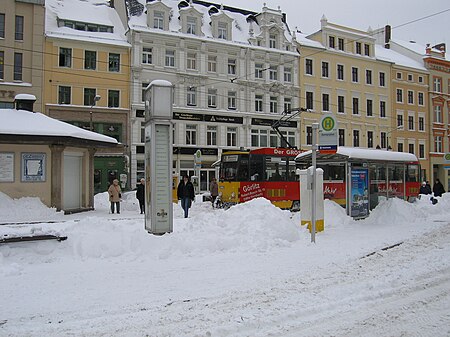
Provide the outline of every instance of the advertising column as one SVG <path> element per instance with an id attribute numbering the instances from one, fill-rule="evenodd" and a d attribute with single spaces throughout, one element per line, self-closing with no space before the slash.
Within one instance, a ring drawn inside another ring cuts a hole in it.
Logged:
<path id="1" fill-rule="evenodd" d="M 173 231 L 172 183 L 172 155 L 173 151 L 172 128 L 172 95 L 173 87 L 170 82 L 161 80 L 154 80 L 147 88 L 145 94 L 145 101 L 146 107 L 145 114 L 146 118 L 145 131 L 145 178 L 146 182 L 145 191 L 145 203 L 146 207 L 145 218 L 145 228 L 149 233 L 159 235 Z"/>

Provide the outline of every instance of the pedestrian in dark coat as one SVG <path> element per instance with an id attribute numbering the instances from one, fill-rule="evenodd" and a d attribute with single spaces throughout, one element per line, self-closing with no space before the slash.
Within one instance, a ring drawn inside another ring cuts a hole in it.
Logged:
<path id="1" fill-rule="evenodd" d="M 212 205 L 214 208 L 214 204 L 216 199 L 218 195 L 218 185 L 216 179 L 217 178 L 213 178 L 210 184 L 210 189 Z"/>
<path id="2" fill-rule="evenodd" d="M 435 197 L 441 197 L 444 192 L 445 194 L 445 190 L 442 184 L 439 179 L 436 179 L 436 181 L 434 185 L 433 186 L 433 192 Z"/>
<path id="3" fill-rule="evenodd" d="M 114 213 L 114 208 L 116 208 L 117 214 L 120 214 L 120 209 L 121 193 L 121 189 L 119 185 L 119 181 L 116 179 L 114 179 L 112 184 L 110 185 L 108 189 L 109 199 L 110 203 L 111 213 Z"/>
<path id="4" fill-rule="evenodd" d="M 140 214 L 146 213 L 145 212 L 145 179 L 143 178 L 141 179 L 140 180 L 140 184 L 137 186 L 136 197 L 138 199 L 140 208 Z"/>
<path id="5" fill-rule="evenodd" d="M 421 186 L 420 189 L 419 193 L 422 194 L 428 195 L 432 193 L 431 191 L 431 187 L 424 181 Z"/>
<path id="6" fill-rule="evenodd" d="M 188 176 L 184 176 L 182 181 L 179 184 L 177 190 L 177 197 L 181 202 L 181 207 L 183 208 L 184 212 L 184 217 L 187 218 L 188 216 L 188 211 L 191 206 L 191 203 L 194 201 L 195 197 L 194 188 L 192 182 L 190 181 Z"/>

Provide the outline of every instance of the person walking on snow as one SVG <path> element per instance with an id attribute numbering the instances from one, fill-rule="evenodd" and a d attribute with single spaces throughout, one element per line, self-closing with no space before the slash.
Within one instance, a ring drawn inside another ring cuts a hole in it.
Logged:
<path id="1" fill-rule="evenodd" d="M 193 185 L 189 179 L 189 177 L 185 175 L 182 180 L 179 184 L 177 190 L 177 197 L 181 202 L 181 207 L 183 208 L 184 212 L 184 217 L 187 218 L 188 216 L 188 211 L 191 206 L 191 204 L 194 200 L 195 198 L 194 189 Z"/>
<path id="2" fill-rule="evenodd" d="M 218 195 L 218 185 L 216 179 L 217 178 L 212 178 L 212 180 L 210 184 L 210 189 L 212 205 L 214 208 L 214 204 L 216 199 Z"/>
<path id="3" fill-rule="evenodd" d="M 136 197 L 138 199 L 140 208 L 140 214 L 146 213 L 145 212 L 145 179 L 143 178 L 140 179 L 140 184 L 137 186 Z"/>
<path id="4" fill-rule="evenodd" d="M 431 191 L 431 187 L 424 181 L 421 186 L 420 189 L 419 193 L 422 194 L 428 195 L 432 193 Z"/>
<path id="5" fill-rule="evenodd" d="M 116 208 L 117 214 L 120 214 L 120 207 L 121 193 L 121 189 L 119 185 L 119 181 L 116 179 L 114 179 L 112 184 L 110 185 L 108 189 L 109 199 L 111 206 L 111 213 L 115 214 L 114 213 L 114 208 Z"/>
<path id="6" fill-rule="evenodd" d="M 439 179 L 436 179 L 436 181 L 434 185 L 433 186 L 433 192 L 435 197 L 441 197 L 444 192 L 445 194 L 445 190 L 442 184 Z"/>

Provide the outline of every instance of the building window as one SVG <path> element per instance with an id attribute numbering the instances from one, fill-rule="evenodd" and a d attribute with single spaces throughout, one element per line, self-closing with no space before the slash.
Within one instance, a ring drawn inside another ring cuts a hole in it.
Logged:
<path id="1" fill-rule="evenodd" d="M 418 105 L 423 106 L 424 104 L 424 94 L 423 92 L 419 92 L 418 95 Z"/>
<path id="2" fill-rule="evenodd" d="M 414 129 L 414 116 L 408 116 L 408 130 L 413 131 L 414 131 L 415 127 Z"/>
<path id="3" fill-rule="evenodd" d="M 414 92 L 410 90 L 408 90 L 408 104 L 414 104 Z"/>
<path id="4" fill-rule="evenodd" d="M 258 112 L 263 112 L 263 95 L 255 95 L 255 111 Z"/>
<path id="5" fill-rule="evenodd" d="M 196 145 L 197 143 L 197 127 L 196 125 L 188 124 L 186 126 L 186 145 Z"/>
<path id="6" fill-rule="evenodd" d="M 228 40 L 228 36 L 227 38 L 228 32 L 228 27 L 227 23 L 223 22 L 219 22 L 218 25 L 218 38 L 221 39 Z"/>
<path id="7" fill-rule="evenodd" d="M 284 97 L 284 112 L 290 112 L 292 108 L 292 99 L 287 97 Z"/>
<path id="8" fill-rule="evenodd" d="M 327 62 L 322 62 L 322 77 L 324 78 L 328 78 L 329 76 L 329 63 Z"/>
<path id="9" fill-rule="evenodd" d="M 5 36 L 5 15 L 4 13 L 0 13 L 0 38 L 4 38 Z"/>
<path id="10" fill-rule="evenodd" d="M 339 137 L 338 135 L 339 141 L 338 139 L 339 143 L 339 146 L 345 146 L 345 129 L 339 129 L 338 131 Z"/>
<path id="11" fill-rule="evenodd" d="M 385 87 L 385 74 L 384 72 L 380 72 L 379 75 L 379 83 L 380 87 Z"/>
<path id="12" fill-rule="evenodd" d="M 399 80 L 403 79 L 402 78 L 402 73 L 401 72 L 397 72 L 396 74 L 396 78 Z"/>
<path id="13" fill-rule="evenodd" d="M 210 146 L 216 146 L 217 144 L 217 127 L 215 126 L 207 126 L 207 145 Z"/>
<path id="14" fill-rule="evenodd" d="M 356 49 L 356 54 L 360 54 L 361 56 L 362 52 L 362 46 L 360 42 L 356 42 L 356 46 L 355 51 Z"/>
<path id="15" fill-rule="evenodd" d="M 443 151 L 443 137 L 441 136 L 436 136 L 435 139 L 434 146 L 435 144 L 434 152 L 442 153 Z"/>
<path id="16" fill-rule="evenodd" d="M 386 116 L 386 102 L 384 101 L 380 101 L 380 116 L 381 118 L 385 118 Z"/>
<path id="17" fill-rule="evenodd" d="M 290 82 L 288 83 L 292 82 L 292 69 L 289 67 L 284 67 L 284 82 Z"/>
<path id="18" fill-rule="evenodd" d="M 208 89 L 208 94 L 207 99 L 208 103 L 208 107 L 215 108 L 217 107 L 217 90 L 215 89 Z"/>
<path id="19" fill-rule="evenodd" d="M 399 152 L 403 152 L 404 148 L 404 144 L 402 142 L 398 141 L 397 146 L 397 151 Z"/>
<path id="20" fill-rule="evenodd" d="M 187 69 L 190 70 L 196 70 L 196 54 L 191 52 L 188 52 L 187 55 Z"/>
<path id="21" fill-rule="evenodd" d="M 403 103 L 403 90 L 401 89 L 397 89 L 396 92 L 396 99 L 397 103 Z"/>
<path id="22" fill-rule="evenodd" d="M 108 90 L 108 107 L 113 108 L 119 108 L 120 104 L 120 94 L 119 90 Z"/>
<path id="23" fill-rule="evenodd" d="M 276 39 L 276 35 L 272 34 L 270 34 L 269 37 L 269 48 L 276 48 L 276 44 L 277 40 Z"/>
<path id="24" fill-rule="evenodd" d="M 187 105 L 190 106 L 196 106 L 196 88 L 191 86 L 187 88 Z"/>
<path id="25" fill-rule="evenodd" d="M 338 49 L 342 51 L 344 51 L 344 39 L 342 38 L 338 38 Z"/>
<path id="26" fill-rule="evenodd" d="M 306 108 L 309 110 L 313 110 L 314 108 L 314 103 L 313 92 L 308 92 L 310 91 L 306 92 Z"/>
<path id="27" fill-rule="evenodd" d="M 278 67 L 276 66 L 270 66 L 269 71 L 269 79 L 272 80 L 277 80 L 278 78 L 277 73 L 278 75 Z"/>
<path id="28" fill-rule="evenodd" d="M 424 159 L 425 157 L 425 145 L 423 144 L 419 144 L 419 157 L 420 159 Z"/>
<path id="29" fill-rule="evenodd" d="M 164 30 L 164 13 L 159 11 L 155 11 L 154 14 L 154 24 L 153 28 Z"/>
<path id="30" fill-rule="evenodd" d="M 236 95 L 237 95 L 235 91 L 228 91 L 228 109 L 232 110 L 236 110 L 237 106 L 236 105 Z"/>
<path id="31" fill-rule="evenodd" d="M 187 28 L 186 32 L 187 34 L 191 34 L 196 35 L 196 18 L 192 17 L 187 17 Z"/>
<path id="32" fill-rule="evenodd" d="M 333 36 L 329 36 L 329 47 L 331 48 L 335 48 L 335 37 Z"/>
<path id="33" fill-rule="evenodd" d="M 15 19 L 15 40 L 19 41 L 23 41 L 24 33 L 24 17 L 22 16 L 17 16 L 16 14 Z"/>
<path id="34" fill-rule="evenodd" d="M 259 63 L 255 63 L 255 78 L 259 79 L 263 79 L 264 78 L 263 71 L 263 64 Z"/>
<path id="35" fill-rule="evenodd" d="M 65 86 L 59 86 L 58 91 L 58 104 L 71 104 L 71 87 Z"/>
<path id="36" fill-rule="evenodd" d="M 109 56 L 109 71 L 112 72 L 120 72 L 120 54 L 114 53 L 110 53 Z"/>
<path id="37" fill-rule="evenodd" d="M 278 108 L 278 101 L 277 97 L 273 96 L 270 96 L 270 112 L 273 113 L 277 113 L 278 111 L 277 106 Z"/>
<path id="38" fill-rule="evenodd" d="M 144 47 L 143 49 L 142 58 L 142 63 L 145 64 L 152 64 L 152 48 L 148 48 Z"/>
<path id="39" fill-rule="evenodd" d="M 16 81 L 22 81 L 23 71 L 23 54 L 21 53 L 14 53 L 14 61 L 13 80 Z"/>
<path id="40" fill-rule="evenodd" d="M 368 131 L 367 134 L 367 147 L 369 148 L 373 148 L 373 131 Z"/>
<path id="41" fill-rule="evenodd" d="M 0 51 L 0 79 L 4 79 L 4 51 Z"/>
<path id="42" fill-rule="evenodd" d="M 306 144 L 308 145 L 312 145 L 312 128 L 311 126 L 307 126 L 306 129 Z"/>
<path id="43" fill-rule="evenodd" d="M 329 94 L 323 93 L 322 96 L 322 111 L 329 111 Z"/>
<path id="44" fill-rule="evenodd" d="M 354 67 L 352 67 L 352 82 L 357 83 L 358 81 L 358 68 Z"/>
<path id="45" fill-rule="evenodd" d="M 364 55 L 366 56 L 370 56 L 370 45 L 368 44 L 364 44 Z"/>
<path id="46" fill-rule="evenodd" d="M 412 74 L 408 74 L 408 81 L 412 82 L 413 80 L 413 75 Z"/>
<path id="47" fill-rule="evenodd" d="M 208 58 L 208 72 L 217 72 L 217 57 L 215 56 L 209 55 Z"/>
<path id="48" fill-rule="evenodd" d="M 68 48 L 60 48 L 59 55 L 59 66 L 62 67 L 71 67 L 72 51 L 72 49 Z"/>
<path id="49" fill-rule="evenodd" d="M 175 67 L 175 51 L 173 50 L 166 50 L 165 53 L 165 66 L 168 67 Z"/>
<path id="50" fill-rule="evenodd" d="M 366 84 L 371 85 L 372 85 L 372 70 L 366 70 Z"/>
<path id="51" fill-rule="evenodd" d="M 149 83 L 144 83 L 146 82 L 142 83 L 141 97 L 141 101 L 144 102 L 145 100 L 145 96 L 146 88 L 148 87 Z"/>
<path id="52" fill-rule="evenodd" d="M 415 144 L 408 144 L 408 150 L 409 150 L 408 152 L 412 154 L 416 153 L 414 151 L 415 146 L 413 145 Z"/>
<path id="53" fill-rule="evenodd" d="M 403 125 L 403 115 L 399 114 L 397 116 L 397 127 L 402 127 Z"/>
<path id="54" fill-rule="evenodd" d="M 83 104 L 86 106 L 92 106 L 94 103 L 94 98 L 96 94 L 96 89 L 94 88 L 84 88 L 84 97 Z"/>
<path id="55" fill-rule="evenodd" d="M 352 105 L 353 109 L 352 112 L 353 110 L 353 115 L 359 115 L 359 98 L 355 97 L 354 96 L 352 100 L 353 104 Z"/>
<path id="56" fill-rule="evenodd" d="M 419 131 L 425 131 L 425 126 L 424 128 L 425 123 L 424 121 L 424 117 L 420 116 L 418 119 L 418 127 Z"/>
<path id="57" fill-rule="evenodd" d="M 232 75 L 236 75 L 236 59 L 232 58 L 228 58 L 228 74 Z"/>
<path id="58" fill-rule="evenodd" d="M 305 62 L 305 73 L 308 75 L 313 75 L 313 60 L 311 59 L 306 59 Z"/>
<path id="59" fill-rule="evenodd" d="M 90 70 L 94 70 L 96 69 L 97 55 L 96 51 L 92 51 L 86 50 L 85 53 L 85 60 L 84 65 L 85 69 Z"/>
<path id="60" fill-rule="evenodd" d="M 386 148 L 387 146 L 387 133 L 385 132 L 381 132 L 380 135 L 381 144 L 381 148 Z"/>
<path id="61" fill-rule="evenodd" d="M 441 78 L 439 78 L 435 77 L 434 79 L 433 77 L 433 90 L 434 92 L 438 92 L 440 93 L 442 89 L 442 87 Z"/>
<path id="62" fill-rule="evenodd" d="M 338 113 L 345 113 L 345 97 L 343 96 L 338 96 Z"/>
<path id="63" fill-rule="evenodd" d="M 353 130 L 353 145 L 354 147 L 358 147 L 360 146 L 359 131 L 360 130 Z"/>
<path id="64" fill-rule="evenodd" d="M 366 106 L 367 112 L 366 110 L 367 116 L 372 117 L 373 115 L 373 100 L 369 99 L 368 98 L 366 102 Z"/>
<path id="65" fill-rule="evenodd" d="M 266 130 L 252 129 L 251 132 L 251 146 L 254 147 L 267 147 L 268 145 L 268 131 Z"/>
<path id="66" fill-rule="evenodd" d="M 344 65 L 342 65 L 338 64 L 337 67 L 337 79 L 340 80 L 344 80 Z"/>
<path id="67" fill-rule="evenodd" d="M 235 127 L 227 127 L 227 146 L 231 146 L 233 147 L 237 146 L 237 128 Z"/>
<path id="68" fill-rule="evenodd" d="M 442 110 L 441 106 L 439 105 L 435 105 L 434 108 L 434 121 L 437 123 L 443 123 Z"/>

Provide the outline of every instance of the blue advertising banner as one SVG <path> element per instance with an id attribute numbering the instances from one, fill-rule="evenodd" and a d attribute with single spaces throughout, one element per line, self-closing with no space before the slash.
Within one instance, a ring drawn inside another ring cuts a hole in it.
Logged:
<path id="1" fill-rule="evenodd" d="M 351 216 L 357 218 L 361 217 L 365 217 L 369 215 L 369 200 L 368 169 L 355 169 L 357 168 L 351 170 Z"/>

